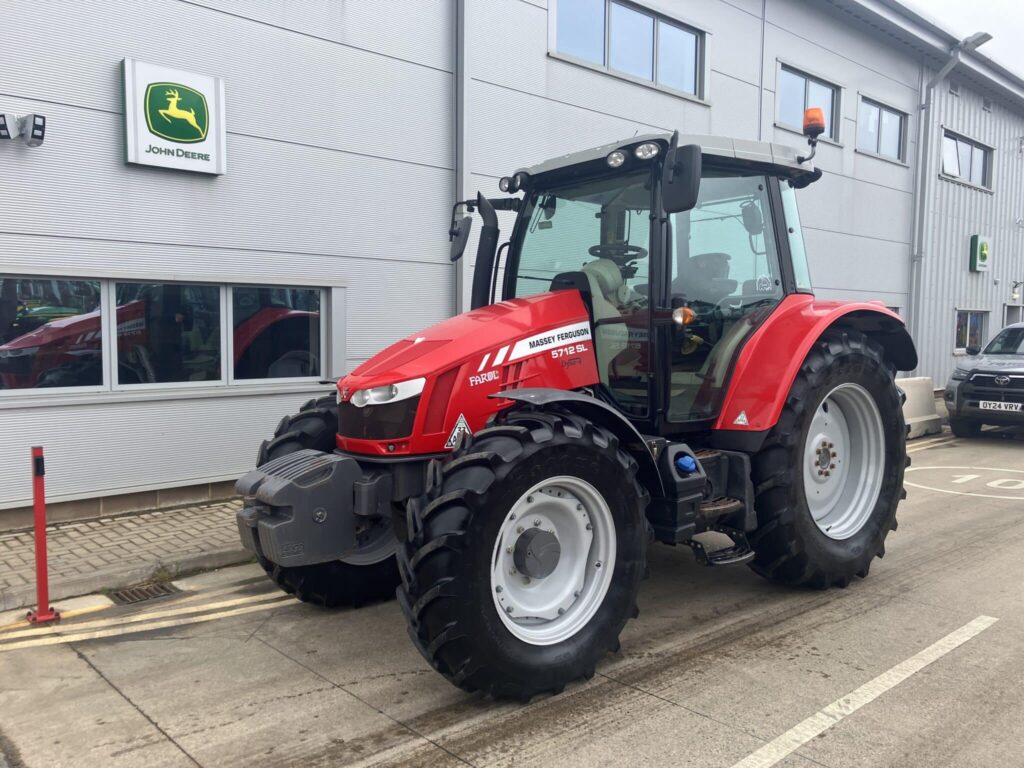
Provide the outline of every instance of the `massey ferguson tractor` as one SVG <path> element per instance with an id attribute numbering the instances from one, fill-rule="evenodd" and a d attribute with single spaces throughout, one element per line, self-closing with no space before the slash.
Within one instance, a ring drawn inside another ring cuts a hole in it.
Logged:
<path id="1" fill-rule="evenodd" d="M 337 382 L 337 391 L 283 419 L 237 487 L 246 500 L 236 519 L 242 540 L 278 586 L 302 600 L 326 606 L 357 606 L 396 594 L 415 646 L 435 669 L 464 690 L 523 700 L 593 674 L 604 653 L 617 650 L 625 622 L 635 616 L 648 541 L 691 547 L 698 563 L 715 567 L 745 563 L 773 583 L 823 589 L 866 577 L 895 523 L 907 460 L 901 395 L 893 375 L 917 366 L 916 349 L 900 318 L 877 303 L 819 301 L 812 293 L 794 192 L 822 176 L 809 162 L 824 121 L 813 108 L 804 120 L 811 151 L 806 158 L 779 144 L 655 133 L 553 159 L 500 180 L 505 197 L 457 202 L 451 222 L 452 258 L 462 256 L 474 212 L 482 218 L 470 311 L 396 342 Z M 510 237 L 500 250 L 497 210 L 516 213 Z"/>

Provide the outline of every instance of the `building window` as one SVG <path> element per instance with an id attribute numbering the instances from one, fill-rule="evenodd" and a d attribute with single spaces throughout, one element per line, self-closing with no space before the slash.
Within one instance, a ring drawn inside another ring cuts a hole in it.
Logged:
<path id="1" fill-rule="evenodd" d="M 556 0 L 555 46 L 558 53 L 637 80 L 648 81 L 665 88 L 698 97 L 702 96 L 701 70 L 703 34 L 672 19 L 617 0 Z"/>
<path id="2" fill-rule="evenodd" d="M 238 286 L 232 288 L 233 366 L 233 379 L 240 380 L 320 377 L 321 372 L 321 290 L 306 288 Z"/>
<path id="3" fill-rule="evenodd" d="M 962 353 L 971 347 L 982 347 L 984 343 L 988 312 L 984 311 L 958 310 L 956 314 L 955 352 Z"/>
<path id="4" fill-rule="evenodd" d="M 195 283 L 118 281 L 6 276 L 0 274 L 0 397 L 5 391 L 65 388 L 103 390 L 136 388 L 141 385 L 199 386 L 320 379 L 325 368 L 323 292 L 320 288 L 285 286 L 228 286 Z"/>
<path id="5" fill-rule="evenodd" d="M 103 385 L 103 343 L 100 281 L 47 278 L 26 278 L 0 275 L 0 390 L 19 390 L 40 388 L 99 387 Z"/>
<path id="6" fill-rule="evenodd" d="M 824 137 L 837 141 L 839 134 L 838 121 L 834 119 L 839 113 L 839 87 L 789 67 L 782 66 L 779 73 L 778 92 L 778 123 L 796 130 L 802 130 L 804 111 L 811 107 L 821 107 L 825 118 Z"/>
<path id="7" fill-rule="evenodd" d="M 991 188 L 992 149 L 945 130 L 943 137 L 942 170 L 944 174 L 981 187 Z"/>
<path id="8" fill-rule="evenodd" d="M 905 139 L 906 117 L 904 113 L 897 111 L 862 97 L 858 113 L 857 132 L 857 149 L 902 162 L 905 158 Z"/>
<path id="9" fill-rule="evenodd" d="M 177 283 L 126 283 L 115 283 L 117 344 L 116 355 L 117 384 L 122 385 L 221 381 L 221 300 L 219 286 Z"/>

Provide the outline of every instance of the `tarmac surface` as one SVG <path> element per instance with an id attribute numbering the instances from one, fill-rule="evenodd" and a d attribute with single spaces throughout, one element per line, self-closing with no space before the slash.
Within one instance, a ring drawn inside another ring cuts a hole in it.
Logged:
<path id="1" fill-rule="evenodd" d="M 65 607 L 65 620 L 56 628 L 13 627 L 14 616 L 0 617 L 0 766 L 104 766 L 577 766 L 656 765 L 761 768 L 768 766 L 1020 766 L 1024 757 L 1024 436 L 1000 433 L 969 441 L 941 437 L 912 443 L 908 493 L 884 559 L 875 561 L 868 579 L 822 593 L 774 587 L 744 567 L 709 569 L 697 565 L 688 549 L 651 546 L 651 578 L 641 588 L 639 619 L 628 624 L 619 653 L 607 656 L 593 679 L 524 706 L 462 693 L 430 669 L 409 642 L 399 608 L 392 602 L 355 610 L 325 611 L 277 593 L 254 565 L 235 567 L 176 582 L 182 593 L 132 606 L 113 607 L 104 599 L 83 599 Z"/>

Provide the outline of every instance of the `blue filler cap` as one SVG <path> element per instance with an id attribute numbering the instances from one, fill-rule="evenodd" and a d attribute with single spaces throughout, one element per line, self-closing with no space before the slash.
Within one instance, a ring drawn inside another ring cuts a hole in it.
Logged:
<path id="1" fill-rule="evenodd" d="M 693 473 L 697 471 L 697 465 L 695 459 L 691 456 L 685 454 L 678 456 L 675 460 L 675 465 L 678 471 L 688 474 Z"/>

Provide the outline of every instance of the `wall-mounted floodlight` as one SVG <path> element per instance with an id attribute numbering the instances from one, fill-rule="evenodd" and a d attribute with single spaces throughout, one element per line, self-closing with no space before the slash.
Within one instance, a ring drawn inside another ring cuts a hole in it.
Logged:
<path id="1" fill-rule="evenodd" d="M 0 113 L 0 140 L 22 138 L 29 147 L 37 147 L 43 144 L 46 131 L 46 117 L 42 115 L 33 113 L 21 116 L 11 113 Z"/>

